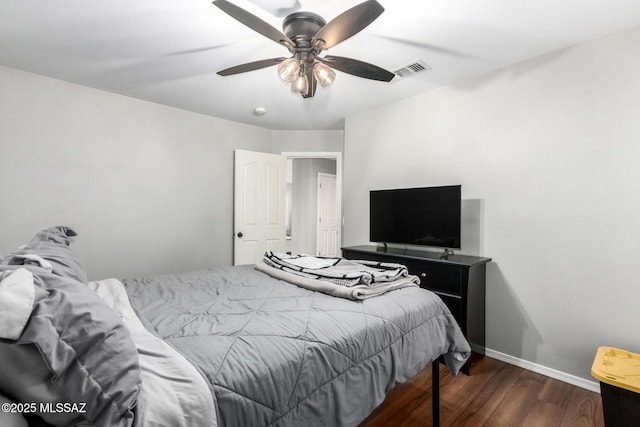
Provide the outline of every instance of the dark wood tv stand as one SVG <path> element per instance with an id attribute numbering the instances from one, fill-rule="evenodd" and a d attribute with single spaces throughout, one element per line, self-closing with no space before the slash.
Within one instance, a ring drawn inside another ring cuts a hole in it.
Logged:
<path id="1" fill-rule="evenodd" d="M 398 263 L 406 265 L 410 274 L 417 275 L 421 281 L 420 286 L 437 294 L 449 308 L 460 326 L 463 333 L 471 345 L 473 352 L 469 360 L 462 369 L 465 374 L 469 375 L 469 367 L 485 354 L 485 302 L 486 280 L 486 265 L 492 258 L 453 254 L 444 259 L 441 252 L 431 252 L 419 250 L 391 247 L 380 247 L 369 245 L 342 247 L 342 254 L 344 258 Z"/>

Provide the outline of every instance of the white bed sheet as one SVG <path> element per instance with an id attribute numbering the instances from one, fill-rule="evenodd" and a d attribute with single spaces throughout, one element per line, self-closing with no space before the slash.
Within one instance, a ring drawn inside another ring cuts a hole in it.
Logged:
<path id="1" fill-rule="evenodd" d="M 138 426 L 143 427 L 167 426 L 178 427 L 196 426 L 217 427 L 216 403 L 207 384 L 195 367 L 188 362 L 180 353 L 161 339 L 148 332 L 133 310 L 123 284 L 118 279 L 105 279 L 105 280 L 89 282 L 89 287 L 95 291 L 121 318 L 130 331 L 139 353 L 142 385 L 140 397 L 142 410 Z"/>

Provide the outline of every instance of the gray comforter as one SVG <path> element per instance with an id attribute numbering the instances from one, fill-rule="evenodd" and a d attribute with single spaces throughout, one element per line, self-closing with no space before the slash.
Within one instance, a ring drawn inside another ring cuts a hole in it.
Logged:
<path id="1" fill-rule="evenodd" d="M 471 350 L 448 309 L 436 295 L 419 288 L 405 288 L 363 301 L 351 301 L 307 290 L 267 276 L 250 266 L 241 266 L 201 270 L 180 274 L 123 280 L 134 308 L 148 329 L 175 347 L 201 371 L 217 399 L 218 421 L 220 426 L 356 426 L 380 403 L 395 383 L 409 379 L 442 353 L 450 369 L 456 373 Z"/>

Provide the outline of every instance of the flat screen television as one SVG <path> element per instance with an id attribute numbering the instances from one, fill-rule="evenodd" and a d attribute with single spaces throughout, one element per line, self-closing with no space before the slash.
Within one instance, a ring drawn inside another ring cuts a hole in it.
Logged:
<path id="1" fill-rule="evenodd" d="M 456 249 L 461 249 L 461 185 L 456 185 L 446 186 L 382 190 L 370 190 L 370 242 L 405 244 Z"/>

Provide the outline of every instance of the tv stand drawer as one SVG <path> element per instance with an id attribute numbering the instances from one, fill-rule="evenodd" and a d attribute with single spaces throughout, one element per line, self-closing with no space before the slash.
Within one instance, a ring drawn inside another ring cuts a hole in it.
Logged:
<path id="1" fill-rule="evenodd" d="M 420 286 L 431 290 L 440 291 L 459 296 L 462 292 L 462 269 L 454 266 L 446 265 L 440 265 L 436 263 L 415 261 L 411 260 L 403 260 L 400 262 L 406 266 L 410 274 L 418 276 L 421 282 Z"/>
<path id="2" fill-rule="evenodd" d="M 433 293 L 435 293 L 440 297 L 447 306 L 451 312 L 451 313 L 456 320 L 461 319 L 462 313 L 462 305 L 461 298 L 439 293 L 437 291 Z"/>

